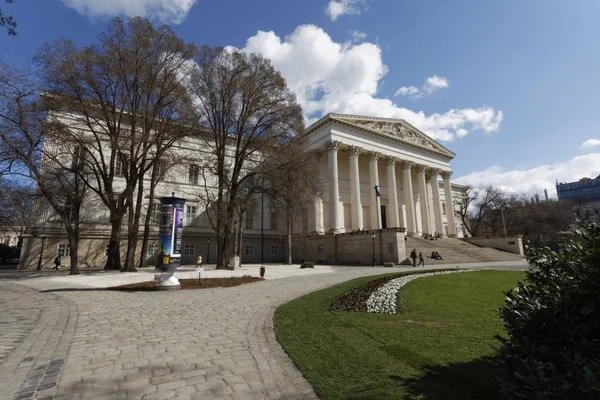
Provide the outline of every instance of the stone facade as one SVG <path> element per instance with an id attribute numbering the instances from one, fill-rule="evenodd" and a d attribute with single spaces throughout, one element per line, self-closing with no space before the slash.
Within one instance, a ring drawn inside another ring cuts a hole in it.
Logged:
<path id="1" fill-rule="evenodd" d="M 306 129 L 307 151 L 315 152 L 326 184 L 321 193 L 315 196 L 314 207 L 302 211 L 293 228 L 295 238 L 291 254 L 294 260 L 302 259 L 332 263 L 371 265 L 373 249 L 371 230 L 376 231 L 381 240 L 380 248 L 376 253 L 376 262 L 386 261 L 398 263 L 405 259 L 404 236 L 421 236 L 434 233 L 440 236 L 462 237 L 465 230 L 455 216 L 455 205 L 465 194 L 465 187 L 451 183 L 450 161 L 456 155 L 403 120 L 336 114 L 328 114 Z M 200 253 L 206 263 L 216 262 L 216 237 L 197 195 L 204 183 L 201 176 L 192 173 L 193 157 L 203 160 L 205 149 L 192 138 L 186 138 L 173 149 L 186 154 L 186 164 L 172 166 L 157 185 L 155 204 L 144 203 L 145 213 L 157 213 L 158 198 L 173 193 L 187 199 L 182 248 L 182 264 L 193 264 Z M 277 220 L 267 202 L 258 201 L 246 212 L 241 248 L 241 262 L 284 262 L 286 252 L 284 223 Z M 55 215 L 48 211 L 34 232 L 28 232 L 25 236 L 20 268 L 33 269 L 39 264 L 50 267 L 56 254 L 63 255 L 63 265 L 68 265 L 68 242 Z M 109 237 L 108 212 L 98 199 L 90 195 L 82 209 L 83 220 L 79 256 L 82 267 L 102 267 L 106 260 L 106 248 Z M 157 231 L 152 231 L 147 254 L 137 256 L 153 263 Z M 67 121 L 72 117 L 67 114 L 52 116 Z M 127 232 L 123 232 L 122 246 Z"/>

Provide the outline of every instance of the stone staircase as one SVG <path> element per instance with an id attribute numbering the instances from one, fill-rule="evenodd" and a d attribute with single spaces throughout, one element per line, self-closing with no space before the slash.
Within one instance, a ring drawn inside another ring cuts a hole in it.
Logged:
<path id="1" fill-rule="evenodd" d="M 510 261 L 518 261 L 523 260 L 519 255 L 490 248 L 480 247 L 456 238 L 445 238 L 432 241 L 421 238 L 413 237 L 408 237 L 406 244 L 406 253 L 408 257 L 412 249 L 416 249 L 417 254 L 422 251 L 427 265 L 461 263 L 489 262 Z M 432 251 L 438 251 L 444 260 L 434 260 L 430 258 Z"/>

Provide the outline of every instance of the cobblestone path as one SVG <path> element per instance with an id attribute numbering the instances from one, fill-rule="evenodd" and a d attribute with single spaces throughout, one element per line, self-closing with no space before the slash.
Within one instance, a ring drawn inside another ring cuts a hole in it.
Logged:
<path id="1" fill-rule="evenodd" d="M 315 393 L 276 341 L 273 329 L 273 313 L 278 306 L 296 297 L 357 277 L 398 271 L 381 268 L 349 268 L 340 272 L 271 280 L 230 288 L 165 292 L 145 292 L 129 293 L 81 288 L 39 291 L 23 287 L 17 283 L 1 283 L 0 300 L 6 300 L 0 313 L 0 326 L 14 326 L 14 335 L 11 339 L 0 338 L 4 360 L 0 370 L 0 398 L 13 399 L 207 399 L 316 399 Z M 11 311 L 6 311 L 6 304 L 10 304 Z"/>

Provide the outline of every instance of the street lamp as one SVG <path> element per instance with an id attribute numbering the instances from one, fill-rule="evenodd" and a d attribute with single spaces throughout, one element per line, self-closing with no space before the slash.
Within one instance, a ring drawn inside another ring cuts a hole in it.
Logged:
<path id="1" fill-rule="evenodd" d="M 207 241 L 207 259 L 206 263 L 208 264 L 210 261 L 210 238 L 208 238 Z"/>
<path id="2" fill-rule="evenodd" d="M 371 237 L 372 235 L 372 266 L 376 266 L 375 259 L 375 241 L 376 235 L 374 231 L 373 230 Z"/>

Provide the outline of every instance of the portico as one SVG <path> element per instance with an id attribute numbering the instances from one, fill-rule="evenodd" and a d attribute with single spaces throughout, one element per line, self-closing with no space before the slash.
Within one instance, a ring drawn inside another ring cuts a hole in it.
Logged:
<path id="1" fill-rule="evenodd" d="M 315 231 L 323 233 L 347 233 L 371 229 L 394 228 L 405 228 L 408 236 L 424 236 L 429 234 L 456 237 L 457 232 L 454 214 L 452 187 L 450 180 L 451 172 L 449 162 L 456 155 L 411 125 L 400 119 L 379 118 L 337 114 L 329 114 L 309 127 L 306 132 L 310 150 L 326 151 L 327 157 L 320 162 L 327 163 L 327 187 L 322 198 L 316 200 L 316 210 L 322 201 L 325 211 L 321 230 L 315 220 Z M 376 185 L 381 196 L 377 198 Z M 438 179 L 440 174 L 443 178 L 443 182 Z"/>

